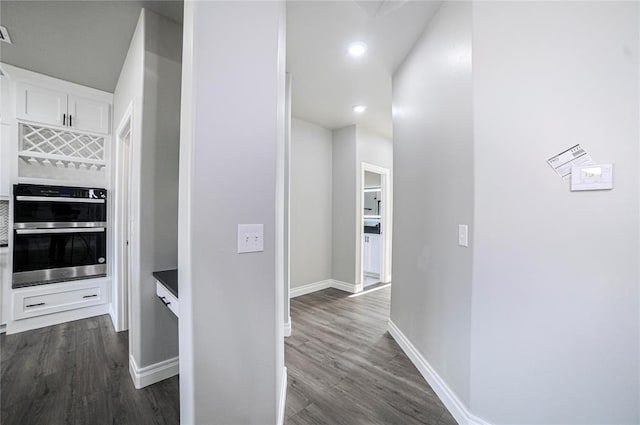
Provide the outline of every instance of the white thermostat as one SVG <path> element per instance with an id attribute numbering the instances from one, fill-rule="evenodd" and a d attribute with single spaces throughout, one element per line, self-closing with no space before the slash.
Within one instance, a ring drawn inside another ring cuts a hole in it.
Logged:
<path id="1" fill-rule="evenodd" d="M 591 164 L 572 167 L 571 172 L 571 191 L 609 190 L 613 188 L 613 164 Z"/>

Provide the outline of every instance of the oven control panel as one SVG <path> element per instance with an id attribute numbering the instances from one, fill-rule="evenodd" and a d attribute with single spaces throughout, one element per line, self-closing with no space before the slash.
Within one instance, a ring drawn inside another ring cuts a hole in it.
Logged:
<path id="1" fill-rule="evenodd" d="M 103 199 L 107 199 L 107 190 L 103 188 L 66 187 L 60 186 L 37 185 L 25 184 L 16 184 L 14 187 L 14 196 L 27 196 L 67 198 Z"/>

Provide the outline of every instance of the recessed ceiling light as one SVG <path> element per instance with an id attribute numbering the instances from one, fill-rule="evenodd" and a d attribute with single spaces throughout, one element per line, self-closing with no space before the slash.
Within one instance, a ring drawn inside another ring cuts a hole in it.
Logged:
<path id="1" fill-rule="evenodd" d="M 367 44 L 363 42 L 359 41 L 357 41 L 350 44 L 349 43 L 348 50 L 349 54 L 354 57 L 359 57 L 363 55 L 367 50 Z"/>
<path id="2" fill-rule="evenodd" d="M 364 105 L 357 105 L 353 106 L 353 111 L 356 113 L 360 114 L 366 111 L 367 107 Z"/>

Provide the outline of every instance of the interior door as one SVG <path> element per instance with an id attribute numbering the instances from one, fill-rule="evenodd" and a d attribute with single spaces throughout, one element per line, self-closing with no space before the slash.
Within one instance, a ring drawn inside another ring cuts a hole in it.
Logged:
<path id="1" fill-rule="evenodd" d="M 63 120 L 67 110 L 67 97 L 66 93 L 40 87 L 24 83 L 18 83 L 16 87 L 17 118 L 34 122 L 59 126 L 64 125 Z"/>
<path id="2" fill-rule="evenodd" d="M 110 108 L 108 103 L 91 99 L 70 95 L 68 99 L 68 110 L 70 118 L 69 127 L 79 130 L 97 133 L 109 134 L 109 116 Z"/>

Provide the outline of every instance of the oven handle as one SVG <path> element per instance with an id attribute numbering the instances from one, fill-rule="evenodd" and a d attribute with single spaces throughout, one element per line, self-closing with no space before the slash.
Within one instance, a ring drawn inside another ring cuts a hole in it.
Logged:
<path id="1" fill-rule="evenodd" d="M 15 230 L 18 235 L 39 234 L 57 234 L 80 233 L 89 233 L 104 232 L 106 228 L 102 227 L 92 227 L 90 228 L 72 228 L 50 229 L 19 229 Z"/>
<path id="2" fill-rule="evenodd" d="M 17 196 L 16 199 L 18 201 L 26 201 L 49 202 L 57 202 L 80 203 L 105 203 L 105 199 L 81 198 L 58 197 L 36 196 Z"/>

